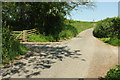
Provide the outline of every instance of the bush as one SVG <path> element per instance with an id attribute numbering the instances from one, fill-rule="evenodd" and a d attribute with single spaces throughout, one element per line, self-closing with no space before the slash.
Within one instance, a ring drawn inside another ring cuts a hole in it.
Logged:
<path id="1" fill-rule="evenodd" d="M 95 37 L 102 38 L 110 37 L 114 35 L 118 36 L 117 35 L 119 34 L 120 28 L 120 18 L 116 17 L 112 18 L 109 18 L 102 20 L 97 23 L 97 25 L 94 30 L 93 33 Z"/>
<path id="2" fill-rule="evenodd" d="M 59 39 L 61 40 L 70 39 L 71 37 L 75 37 L 78 33 L 77 29 L 73 26 L 71 25 L 65 25 L 64 30 L 63 29 L 59 35 Z"/>
<path id="3" fill-rule="evenodd" d="M 116 66 L 108 71 L 106 76 L 105 79 L 106 80 L 120 80 L 120 65 L 116 65 Z"/>
<path id="4" fill-rule="evenodd" d="M 119 44 L 120 40 L 120 35 L 119 37 L 120 31 L 120 18 L 116 17 L 112 18 L 108 18 L 104 20 L 102 20 L 98 22 L 96 27 L 95 28 L 93 32 L 93 35 L 98 38 L 101 38 L 99 39 L 106 43 L 110 44 L 114 46 L 120 46 L 120 42 Z"/>
<path id="5" fill-rule="evenodd" d="M 3 63 L 8 63 L 9 61 L 14 60 L 15 57 L 21 55 L 25 54 L 27 51 L 27 50 L 23 45 L 18 42 L 20 41 L 15 40 L 13 35 L 12 37 L 10 30 L 6 27 L 3 27 L 2 30 L 2 63 L 5 64 Z"/>

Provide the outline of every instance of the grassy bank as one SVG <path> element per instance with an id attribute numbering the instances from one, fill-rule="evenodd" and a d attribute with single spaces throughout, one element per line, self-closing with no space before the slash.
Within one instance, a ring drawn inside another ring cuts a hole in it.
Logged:
<path id="1" fill-rule="evenodd" d="M 100 40 L 109 45 L 116 46 L 120 46 L 120 39 L 118 39 L 115 35 L 114 37 L 102 38 L 97 38 Z"/>
<path id="2" fill-rule="evenodd" d="M 68 22 L 67 20 L 62 31 L 57 35 L 58 41 L 70 39 L 70 38 L 74 37 L 82 31 L 86 30 L 87 29 L 92 28 L 94 23 L 90 22 L 86 22 L 74 21 L 69 20 Z M 56 40 L 53 35 L 50 35 L 46 36 L 43 34 L 31 34 L 33 35 L 28 35 L 28 39 L 27 37 L 28 42 L 56 42 Z"/>

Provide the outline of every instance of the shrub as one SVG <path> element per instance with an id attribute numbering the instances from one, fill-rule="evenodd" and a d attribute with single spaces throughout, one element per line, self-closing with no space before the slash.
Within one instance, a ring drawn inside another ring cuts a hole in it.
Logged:
<path id="1" fill-rule="evenodd" d="M 71 25 L 65 25 L 64 30 L 63 29 L 59 35 L 60 40 L 63 40 L 68 39 L 72 37 L 75 37 L 78 33 L 77 29 L 73 26 Z"/>
<path id="2" fill-rule="evenodd" d="M 8 63 L 9 61 L 14 60 L 15 57 L 21 55 L 25 54 L 27 51 L 27 50 L 23 45 L 18 42 L 20 41 L 15 40 L 13 35 L 12 37 L 10 30 L 6 27 L 3 27 L 2 30 L 2 63 L 5 64 L 3 63 Z"/>
<path id="3" fill-rule="evenodd" d="M 110 44 L 114 46 L 120 46 L 120 42 L 119 44 L 120 40 L 120 35 L 119 37 L 120 31 L 120 18 L 119 17 L 115 17 L 113 18 L 109 18 L 102 20 L 98 22 L 96 27 L 95 28 L 93 32 L 93 35 L 98 38 L 101 38 L 99 39 L 106 43 Z"/>
<path id="4" fill-rule="evenodd" d="M 102 20 L 97 23 L 97 25 L 94 30 L 93 33 L 95 37 L 102 38 L 110 37 L 114 35 L 118 35 L 120 30 L 120 18 L 116 17 L 112 18 L 109 18 Z"/>
<path id="5" fill-rule="evenodd" d="M 106 80 L 120 80 L 120 65 L 116 65 L 116 66 L 108 71 L 106 76 L 105 79 Z"/>

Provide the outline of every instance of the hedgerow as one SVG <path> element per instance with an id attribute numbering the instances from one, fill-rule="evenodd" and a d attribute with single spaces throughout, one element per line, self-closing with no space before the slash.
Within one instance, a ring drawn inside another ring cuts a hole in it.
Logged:
<path id="1" fill-rule="evenodd" d="M 4 64 L 9 62 L 10 61 L 14 60 L 15 57 L 21 55 L 25 54 L 27 51 L 27 49 L 21 44 L 19 44 L 21 43 L 13 38 L 15 37 L 11 35 L 11 32 L 7 27 L 3 26 L 2 31 L 2 63 Z"/>
<path id="2" fill-rule="evenodd" d="M 120 18 L 119 17 L 115 17 L 113 18 L 109 18 L 99 21 L 96 26 L 93 32 L 93 35 L 98 38 L 99 38 L 105 42 L 106 43 L 116 46 L 120 46 L 120 42 L 119 44 L 120 40 L 120 35 L 119 37 L 120 31 Z"/>

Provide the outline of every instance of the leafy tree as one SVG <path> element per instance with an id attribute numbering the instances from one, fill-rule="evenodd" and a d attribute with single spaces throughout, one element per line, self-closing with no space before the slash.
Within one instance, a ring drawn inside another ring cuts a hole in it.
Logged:
<path id="1" fill-rule="evenodd" d="M 6 23 L 7 27 L 9 25 L 13 27 L 9 29 L 18 30 L 20 30 L 33 28 L 37 28 L 40 34 L 41 33 L 47 35 L 51 35 L 55 36 L 55 37 L 57 41 L 57 37 L 60 31 L 63 29 L 65 17 L 66 14 L 70 14 L 70 11 L 74 9 L 75 7 L 79 7 L 79 5 L 83 5 L 90 7 L 90 6 L 94 6 L 93 3 L 89 2 L 38 2 L 40 3 L 36 2 L 10 2 L 12 3 L 8 2 L 4 2 L 3 5 L 3 13 L 2 11 L 3 17 L 3 23 L 7 22 Z"/>

